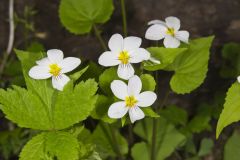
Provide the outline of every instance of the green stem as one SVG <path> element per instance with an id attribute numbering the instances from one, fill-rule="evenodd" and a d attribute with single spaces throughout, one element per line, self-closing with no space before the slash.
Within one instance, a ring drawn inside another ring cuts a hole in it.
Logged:
<path id="1" fill-rule="evenodd" d="M 113 145 L 115 146 L 115 151 L 119 159 L 120 160 L 124 159 L 123 158 L 123 157 L 120 150 L 118 143 L 118 141 L 116 135 L 116 131 L 109 123 L 109 128 L 111 133 Z"/>
<path id="2" fill-rule="evenodd" d="M 123 27 L 123 31 L 125 38 L 127 35 L 127 24 L 126 15 L 125 0 L 121 0 L 121 9 L 122 15 Z"/>
<path id="3" fill-rule="evenodd" d="M 156 160 L 156 143 L 157 129 L 157 120 L 155 117 L 153 120 L 152 136 L 152 140 L 151 153 L 151 160 Z"/>
<path id="4" fill-rule="evenodd" d="M 102 47 L 106 52 L 107 48 L 107 47 L 103 39 L 99 30 L 95 24 L 93 24 L 93 28 L 94 28 L 95 35 L 99 41 Z"/>

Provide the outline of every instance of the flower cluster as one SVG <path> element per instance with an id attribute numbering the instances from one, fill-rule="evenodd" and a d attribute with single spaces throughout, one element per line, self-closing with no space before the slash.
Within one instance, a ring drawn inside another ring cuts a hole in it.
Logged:
<path id="1" fill-rule="evenodd" d="M 151 91 L 147 91 L 140 93 L 142 88 L 142 83 L 139 77 L 135 75 L 135 72 L 132 64 L 149 60 L 159 65 L 160 61 L 151 56 L 149 52 L 145 49 L 140 47 L 142 42 L 141 38 L 132 36 L 124 38 L 119 34 L 113 34 L 108 43 L 109 50 L 102 53 L 98 60 L 99 64 L 106 67 L 113 66 L 118 66 L 117 73 L 120 79 L 128 80 L 128 86 L 122 80 L 114 80 L 111 84 L 111 89 L 114 95 L 122 101 L 120 101 L 112 104 L 108 111 L 108 116 L 112 118 L 122 118 L 129 111 L 129 116 L 132 123 L 143 118 L 145 116 L 143 111 L 138 107 L 147 107 L 152 105 L 157 100 L 157 95 Z M 55 89 L 62 91 L 65 85 L 70 81 L 69 77 L 64 73 L 70 72 L 80 65 L 81 62 L 79 58 L 70 57 L 66 58 L 63 58 L 63 52 L 57 49 L 47 50 L 47 57 L 41 59 L 37 61 L 37 65 L 31 68 L 29 72 L 29 76 L 35 79 L 47 79 L 52 77 L 52 84 Z M 154 20 L 149 22 L 150 27 L 146 30 L 145 38 L 151 40 L 159 40 L 164 39 L 163 43 L 166 48 L 176 48 L 180 46 L 180 41 L 188 43 L 189 35 L 188 31 L 179 31 L 180 27 L 180 20 L 175 17 L 166 17 L 165 22 L 158 20 Z"/>

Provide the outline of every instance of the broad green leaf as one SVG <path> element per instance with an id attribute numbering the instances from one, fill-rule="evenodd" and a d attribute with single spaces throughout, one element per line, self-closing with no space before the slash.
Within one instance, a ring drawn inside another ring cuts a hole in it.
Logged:
<path id="1" fill-rule="evenodd" d="M 92 113 L 91 112 L 91 116 L 95 119 L 99 119 L 103 121 L 104 122 L 108 123 L 112 123 L 116 121 L 116 119 L 112 119 L 107 115 L 108 111 L 109 108 L 112 103 L 114 103 L 114 101 L 113 97 L 107 97 L 103 95 L 98 95 L 97 101 L 95 106 L 96 106 Z"/>
<path id="2" fill-rule="evenodd" d="M 168 122 L 163 118 L 161 118 L 161 117 L 157 119 L 157 130 L 156 128 L 157 137 L 155 141 L 156 145 L 156 149 L 157 159 L 159 160 L 163 160 L 170 156 L 176 148 L 184 143 L 186 139 L 185 136 L 175 129 L 173 125 Z M 148 160 L 150 156 L 150 152 L 151 148 L 150 147 L 152 143 L 152 133 L 153 121 L 154 120 L 145 118 L 145 119 L 135 125 L 134 129 L 134 133 L 135 133 L 140 137 L 146 141 L 148 143 L 141 143 L 138 145 L 132 148 L 132 155 L 134 159 L 135 160 Z M 143 155 L 141 159 L 138 159 L 139 155 L 134 154 L 142 151 L 144 149 L 148 156 L 144 156 Z M 143 158 L 148 158 L 146 159 Z"/>
<path id="3" fill-rule="evenodd" d="M 94 80 L 90 79 L 85 82 L 82 81 L 73 88 L 68 89 L 64 89 L 64 91 L 58 93 L 55 98 L 55 102 L 53 110 L 53 116 L 54 128 L 57 129 L 63 129 L 71 126 L 74 124 L 86 119 L 90 114 L 93 109 L 94 109 L 97 98 L 97 97 L 93 95 L 96 93 L 97 89 L 97 84 Z"/>
<path id="4" fill-rule="evenodd" d="M 162 110 L 161 109 L 160 115 L 162 116 L 171 122 L 176 125 L 180 124 L 181 125 L 186 125 L 188 116 L 186 110 L 182 109 L 183 108 L 178 107 L 175 105 L 169 105 L 171 106 L 167 106 L 166 109 Z"/>
<path id="5" fill-rule="evenodd" d="M 221 77 L 226 78 L 234 78 L 240 75 L 240 44 L 234 43 L 228 43 L 226 44 L 225 44 L 222 50 L 222 57 L 224 58 L 223 65 L 222 63 L 220 73 Z"/>
<path id="6" fill-rule="evenodd" d="M 239 101 L 240 97 L 240 84 L 237 82 L 230 87 L 227 93 L 226 99 L 225 100 L 224 109 L 223 109 L 219 119 L 218 122 L 217 126 L 216 137 L 218 138 L 223 129 L 227 126 L 234 122 L 236 122 L 240 120 L 240 105 Z"/>
<path id="7" fill-rule="evenodd" d="M 162 69 L 173 63 L 176 57 L 183 52 L 186 51 L 186 48 L 173 48 L 155 47 L 151 47 L 147 49 L 151 54 L 151 56 L 155 58 L 160 61 L 160 64 L 155 64 L 148 61 L 144 63 L 144 69 L 151 71 L 154 71 Z"/>
<path id="8" fill-rule="evenodd" d="M 239 149 L 240 151 L 240 133 L 238 131 L 234 131 L 233 135 L 230 137 L 229 138 L 226 143 L 224 147 L 224 160 L 239 160 L 240 154 Z"/>
<path id="9" fill-rule="evenodd" d="M 43 106 L 44 106 L 43 102 L 41 101 L 37 95 L 33 94 L 33 92 L 27 90 L 13 85 L 13 89 L 7 89 L 6 91 L 2 89 L 0 89 L 0 97 L 1 109 L 4 113 L 8 119 L 16 123 L 21 127 L 31 128 L 33 129 L 48 130 L 53 128 L 53 127 L 50 121 L 49 114 L 45 109 Z"/>
<path id="10" fill-rule="evenodd" d="M 176 58 L 174 62 L 168 69 L 171 70 L 175 71 L 175 72 L 171 79 L 170 84 L 173 91 L 179 94 L 182 94 L 189 93 L 198 87 L 202 84 L 206 76 L 206 74 L 208 70 L 208 66 L 209 54 L 210 54 L 209 50 L 211 46 L 211 44 L 213 40 L 213 36 L 209 37 L 203 38 L 201 38 L 194 40 L 190 42 L 188 50 L 184 52 L 179 56 Z"/>
<path id="11" fill-rule="evenodd" d="M 99 85 L 102 90 L 105 94 L 112 95 L 112 92 L 110 86 L 112 81 L 115 80 L 119 79 L 117 75 L 117 69 L 115 68 L 111 68 L 107 69 L 100 75 L 99 80 Z"/>
<path id="12" fill-rule="evenodd" d="M 60 19 L 63 25 L 71 32 L 75 34 L 80 34 L 89 33 L 91 30 L 94 24 L 99 23 L 103 23 L 107 22 L 112 14 L 114 8 L 112 0 L 65 0 L 61 0 L 59 11 L 59 13 Z"/>
<path id="13" fill-rule="evenodd" d="M 142 82 L 142 91 L 154 91 L 155 89 L 156 83 L 153 77 L 149 74 L 142 74 L 140 77 L 140 78 Z"/>
<path id="14" fill-rule="evenodd" d="M 209 138 L 205 138 L 203 139 L 202 140 L 200 146 L 199 153 L 198 151 L 198 156 L 205 156 L 211 153 L 212 147 L 213 149 L 214 144 L 213 140 Z"/>
<path id="15" fill-rule="evenodd" d="M 59 160 L 78 160 L 79 156 L 79 145 L 77 139 L 68 133 L 66 132 L 45 132 L 47 133 L 42 133 L 32 138 L 24 147 L 20 155 L 20 160 L 41 160 L 49 158 L 49 159 L 54 158 L 52 159 L 56 158 Z"/>
<path id="16" fill-rule="evenodd" d="M 119 145 L 118 146 L 122 155 L 127 154 L 128 150 L 128 144 L 126 140 L 123 136 L 121 136 L 120 132 L 117 131 L 119 130 L 115 130 L 116 128 L 113 129 L 113 131 L 116 137 L 117 143 L 114 143 L 111 130 L 109 126 L 111 125 L 105 125 L 104 123 L 100 123 L 94 131 L 91 138 L 91 142 L 95 144 L 96 144 L 96 151 L 101 155 L 99 156 L 103 159 L 105 159 L 110 156 L 111 157 L 116 157 L 116 152 L 115 145 Z"/>

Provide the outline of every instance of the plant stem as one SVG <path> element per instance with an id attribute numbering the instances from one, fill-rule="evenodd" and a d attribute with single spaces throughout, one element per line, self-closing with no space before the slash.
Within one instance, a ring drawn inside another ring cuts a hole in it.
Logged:
<path id="1" fill-rule="evenodd" d="M 131 147 L 134 141 L 133 130 L 133 126 L 131 122 L 128 127 L 129 137 L 129 144 Z"/>
<path id="2" fill-rule="evenodd" d="M 123 33 L 126 38 L 127 35 L 127 24 L 126 15 L 125 0 L 121 0 L 121 9 L 122 15 L 123 29 Z"/>
<path id="3" fill-rule="evenodd" d="M 7 63 L 8 58 L 12 50 L 14 41 L 14 0 L 9 0 L 9 36 L 8 45 L 6 50 L 7 51 L 3 53 L 3 57 L 2 62 L 0 66 L 0 78 L 1 80 L 2 76 L 5 66 Z"/>
<path id="4" fill-rule="evenodd" d="M 13 46 L 14 38 L 14 0 L 9 0 L 9 38 L 7 50 L 6 49 L 7 54 L 10 54 L 12 50 Z"/>
<path id="5" fill-rule="evenodd" d="M 94 28 L 95 35 L 99 41 L 103 49 L 106 51 L 107 49 L 106 45 L 103 39 L 99 30 L 95 24 L 93 24 L 93 28 Z"/>
<path id="6" fill-rule="evenodd" d="M 155 117 L 153 120 L 152 136 L 152 140 L 151 153 L 151 160 L 156 160 L 156 142 L 157 128 L 157 120 Z"/>
<path id="7" fill-rule="evenodd" d="M 123 158 L 123 157 L 120 150 L 118 143 L 117 137 L 116 136 L 116 132 L 113 127 L 109 124 L 109 128 L 111 133 L 113 145 L 115 146 L 115 151 L 120 160 L 124 159 Z"/>

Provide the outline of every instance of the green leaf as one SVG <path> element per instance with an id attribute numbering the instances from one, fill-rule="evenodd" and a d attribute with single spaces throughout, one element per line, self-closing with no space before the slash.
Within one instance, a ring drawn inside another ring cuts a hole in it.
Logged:
<path id="1" fill-rule="evenodd" d="M 224 58 L 223 65 L 222 63 L 220 73 L 221 77 L 226 78 L 234 78 L 240 75 L 240 44 L 234 43 L 228 43 L 226 44 L 225 44 L 222 50 L 222 57 Z"/>
<path id="2" fill-rule="evenodd" d="M 209 132 L 212 128 L 210 124 L 211 117 L 208 115 L 203 115 L 199 114 L 197 115 L 192 119 L 191 120 L 188 124 L 187 127 L 188 130 L 193 133 L 199 133 L 205 130 L 209 130 Z"/>
<path id="3" fill-rule="evenodd" d="M 44 106 L 43 102 L 34 94 L 30 91 L 28 91 L 25 89 L 15 86 L 13 86 L 13 89 L 10 89 L 6 90 L 0 89 L 0 97 L 1 109 L 4 113 L 8 119 L 16 123 L 21 127 L 44 130 L 48 130 L 52 128 L 54 127 L 52 126 L 49 118 L 49 114 L 48 114 L 43 106 Z"/>
<path id="4" fill-rule="evenodd" d="M 155 142 L 157 151 L 156 152 L 157 156 L 156 160 L 163 160 L 170 156 L 176 148 L 184 143 L 186 139 L 185 136 L 175 129 L 173 125 L 165 120 L 165 119 L 161 117 L 157 119 L 157 124 L 156 133 L 157 133 Z M 153 123 L 152 119 L 149 119 L 145 118 L 144 120 L 136 124 L 134 128 L 134 133 L 135 133 L 140 137 L 148 143 L 141 143 L 136 146 L 132 148 L 132 155 L 134 160 L 148 160 L 150 156 L 150 152 L 151 148 L 150 147 L 152 143 L 152 133 Z M 140 156 L 142 157 L 141 159 L 137 153 L 139 153 L 144 150 L 147 152 L 147 156 Z"/>
<path id="5" fill-rule="evenodd" d="M 74 124 L 86 119 L 90 114 L 94 108 L 97 98 L 98 97 L 93 95 L 97 92 L 97 84 L 94 80 L 90 79 L 85 82 L 81 82 L 74 87 L 74 89 L 64 89 L 64 91 L 58 93 L 55 98 L 55 101 L 53 113 L 54 128 L 57 129 L 63 129 L 71 126 Z M 63 118 L 66 117 L 68 118 Z"/>
<path id="6" fill-rule="evenodd" d="M 29 46 L 28 46 L 26 50 L 29 52 L 44 52 L 45 48 L 44 48 L 43 44 L 40 43 L 36 41 L 32 41 L 34 42 L 31 42 Z"/>
<path id="7" fill-rule="evenodd" d="M 205 138 L 203 139 L 202 140 L 200 145 L 200 149 L 198 153 L 198 156 L 205 156 L 211 153 L 212 147 L 213 149 L 214 144 L 213 140 L 209 138 Z"/>
<path id="8" fill-rule="evenodd" d="M 173 91 L 179 94 L 182 94 L 189 93 L 198 87 L 202 84 L 206 76 L 207 70 L 208 70 L 208 66 L 209 54 L 210 54 L 209 50 L 211 46 L 211 44 L 213 40 L 213 36 L 210 37 L 203 38 L 199 38 L 190 42 L 188 50 L 184 52 L 179 56 L 175 59 L 174 63 L 167 69 L 175 71 L 174 75 L 171 79 L 170 84 Z"/>
<path id="9" fill-rule="evenodd" d="M 89 62 L 88 63 L 88 68 L 87 70 L 81 77 L 82 80 L 86 80 L 90 78 L 92 79 L 93 77 L 97 82 L 98 80 L 100 75 L 103 73 L 104 69 L 101 67 L 99 67 L 99 65 L 91 61 Z"/>
<path id="10" fill-rule="evenodd" d="M 88 70 L 88 66 L 79 71 L 71 75 L 70 74 L 70 79 L 74 81 L 76 81 Z"/>
<path id="11" fill-rule="evenodd" d="M 182 109 L 183 108 L 178 107 L 175 105 L 169 105 L 171 106 L 167 106 L 166 109 L 162 110 L 161 109 L 160 115 L 162 116 L 171 122 L 176 125 L 180 124 L 181 125 L 186 125 L 188 117 L 186 110 Z"/>
<path id="12" fill-rule="evenodd" d="M 111 97 L 107 97 L 103 95 L 98 95 L 97 101 L 95 106 L 96 106 L 95 108 L 91 114 L 91 116 L 95 119 L 99 119 L 107 123 L 112 123 L 116 121 L 116 119 L 112 119 L 107 115 L 108 111 L 109 108 L 112 103 L 114 103 L 114 99 Z"/>
<path id="13" fill-rule="evenodd" d="M 99 80 L 99 85 L 102 90 L 105 94 L 112 95 L 112 91 L 111 90 L 110 85 L 113 80 L 115 80 L 119 79 L 117 75 L 117 69 L 115 68 L 110 68 L 108 69 L 107 69 L 100 75 Z"/>
<path id="14" fill-rule="evenodd" d="M 99 156 L 103 159 L 105 159 L 110 156 L 111 157 L 116 157 L 115 145 L 113 140 L 112 137 L 111 131 L 109 125 L 105 125 L 104 123 L 100 123 L 94 131 L 91 138 L 92 143 L 96 144 L 96 151 L 101 155 Z M 123 155 L 128 153 L 128 144 L 126 140 L 120 133 L 121 132 L 116 131 L 115 134 L 117 142 L 117 144 L 119 147 L 120 151 Z"/>
<path id="15" fill-rule="evenodd" d="M 240 154 L 239 149 L 240 151 L 240 135 L 238 131 L 234 131 L 233 135 L 228 139 L 224 147 L 224 160 L 239 160 Z"/>
<path id="16" fill-rule="evenodd" d="M 149 74 L 142 74 L 140 77 L 140 78 L 142 82 L 142 91 L 154 91 L 155 89 L 156 83 L 153 77 Z"/>
<path id="17" fill-rule="evenodd" d="M 240 105 L 239 101 L 240 97 L 240 84 L 237 82 L 230 87 L 227 93 L 226 99 L 225 100 L 224 109 L 223 109 L 219 119 L 217 125 L 216 137 L 218 138 L 222 130 L 227 126 L 234 122 L 236 122 L 240 120 Z"/>
<path id="18" fill-rule="evenodd" d="M 149 149 L 146 143 L 144 142 L 140 142 L 135 144 L 134 145 L 131 150 L 131 154 L 134 160 L 148 160 L 150 159 L 150 155 L 145 153 L 149 150 L 147 149 Z"/>
<path id="19" fill-rule="evenodd" d="M 36 136 L 31 139 L 24 147 L 21 153 L 20 154 L 20 160 L 38 160 L 56 158 L 59 160 L 78 160 L 79 156 L 79 145 L 77 139 L 73 137 L 73 136 L 66 132 L 50 132 L 46 133 L 43 133 Z"/>
<path id="20" fill-rule="evenodd" d="M 147 116 L 156 118 L 161 117 L 155 112 L 154 112 L 152 108 L 148 107 L 143 107 L 140 109 L 144 112 L 145 116 Z"/>
<path id="21" fill-rule="evenodd" d="M 148 61 L 144 63 L 144 69 L 150 71 L 154 71 L 158 70 L 163 69 L 174 62 L 174 61 L 178 55 L 187 50 L 186 48 L 173 48 L 155 47 L 151 47 L 147 49 L 151 54 L 151 56 L 155 58 L 160 61 L 160 64 L 153 64 Z"/>
<path id="22" fill-rule="evenodd" d="M 107 22 L 112 14 L 114 8 L 112 0 L 65 0 L 61 0 L 59 11 L 59 13 L 60 19 L 63 25 L 71 32 L 75 34 L 80 34 L 89 33 L 94 24 L 99 23 L 103 23 Z"/>

